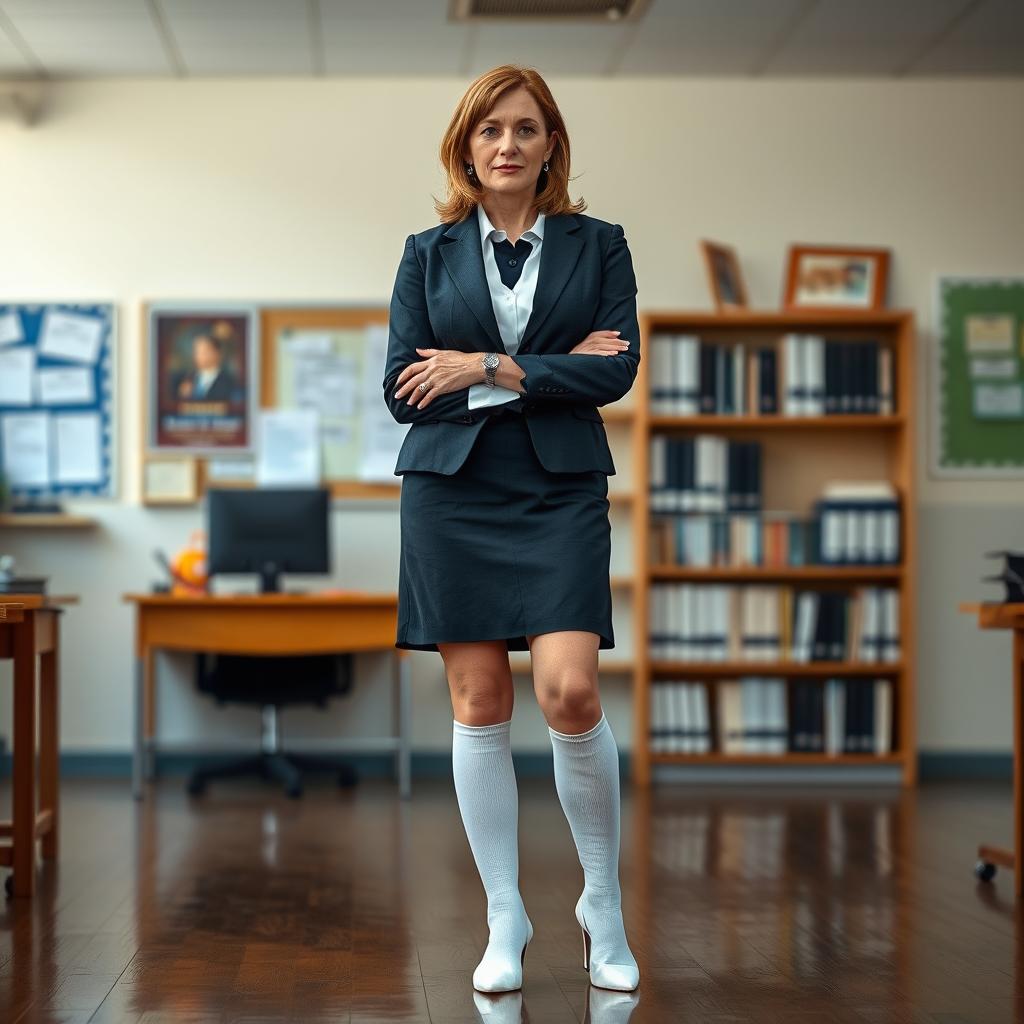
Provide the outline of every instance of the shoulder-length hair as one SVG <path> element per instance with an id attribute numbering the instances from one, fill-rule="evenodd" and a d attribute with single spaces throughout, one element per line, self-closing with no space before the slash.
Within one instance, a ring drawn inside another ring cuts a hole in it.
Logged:
<path id="1" fill-rule="evenodd" d="M 456 108 L 440 145 L 440 160 L 445 169 L 448 198 L 443 202 L 434 197 L 434 205 L 441 222 L 459 222 L 474 210 L 482 195 L 482 185 L 467 174 L 463 153 L 468 147 L 469 134 L 480 121 L 488 115 L 500 97 L 508 90 L 523 87 L 532 95 L 542 112 L 547 133 L 558 132 L 555 147 L 549 160 L 549 170 L 539 172 L 533 208 L 546 216 L 581 212 L 588 206 L 582 198 L 573 204 L 568 195 L 570 147 L 565 123 L 549 88 L 541 75 L 532 68 L 509 64 L 499 66 L 478 77 L 468 88 Z"/>

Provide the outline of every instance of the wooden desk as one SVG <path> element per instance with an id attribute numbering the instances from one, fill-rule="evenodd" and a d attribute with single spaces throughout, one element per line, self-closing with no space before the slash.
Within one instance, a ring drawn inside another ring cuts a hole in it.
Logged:
<path id="1" fill-rule="evenodd" d="M 410 797 L 411 699 L 409 652 L 394 646 L 397 629 L 397 595 L 355 592 L 315 594 L 258 594 L 181 597 L 159 594 L 127 594 L 123 598 L 136 607 L 135 733 L 133 759 L 133 794 L 138 800 L 143 794 L 143 779 L 155 776 L 156 734 L 154 654 L 157 650 L 250 655 L 282 655 L 388 651 L 394 653 L 395 717 L 396 735 L 352 740 L 337 748 L 341 752 L 394 751 L 401 797 Z"/>
<path id="2" fill-rule="evenodd" d="M 1018 899 L 1024 894 L 1024 724 L 1022 718 L 1024 708 L 1024 604 L 996 603 L 968 603 L 960 605 L 959 611 L 977 616 L 979 627 L 983 629 L 1011 629 L 1013 633 L 1012 661 L 1013 681 L 1013 733 L 1014 737 L 1013 786 L 1014 817 L 1012 850 L 980 843 L 978 850 L 979 865 L 977 870 L 980 877 L 989 880 L 995 874 L 995 864 L 1015 869 L 1015 894 Z"/>
<path id="3" fill-rule="evenodd" d="M 78 602 L 75 597 L 53 597 L 35 594 L 3 594 L 0 599 L 0 658 L 14 660 L 13 727 L 12 820 L 0 822 L 0 836 L 11 840 L 0 845 L 0 864 L 14 869 L 6 881 L 7 891 L 15 896 L 32 896 L 35 886 L 35 840 L 42 839 L 42 859 L 53 860 L 58 856 L 59 795 L 58 790 L 59 768 L 59 616 L 62 606 Z M 39 657 L 39 807 L 36 792 L 36 661 Z"/>

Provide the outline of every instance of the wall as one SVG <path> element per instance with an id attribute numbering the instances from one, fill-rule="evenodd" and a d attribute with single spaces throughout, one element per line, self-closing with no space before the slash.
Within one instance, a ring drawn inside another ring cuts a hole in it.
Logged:
<path id="1" fill-rule="evenodd" d="M 436 148 L 451 111 L 468 82 L 454 79 L 104 81 L 59 83 L 44 122 L 30 130 L 0 122 L 0 294 L 6 299 L 113 300 L 122 315 L 119 357 L 120 501 L 73 507 L 99 516 L 96 533 L 3 534 L 0 547 L 14 550 L 25 569 L 51 576 L 54 590 L 81 593 L 82 605 L 66 616 L 62 740 L 65 751 L 126 751 L 131 734 L 131 618 L 121 593 L 146 587 L 157 574 L 149 552 L 158 545 L 173 549 L 201 519 L 195 510 L 146 510 L 138 504 L 140 302 L 154 298 L 387 303 L 406 234 L 436 224 L 430 196 L 443 194 Z M 969 483 L 930 480 L 926 474 L 925 405 L 934 273 L 1024 273 L 1024 81 L 937 81 L 660 79 L 551 81 L 571 131 L 575 197 L 586 197 L 591 215 L 624 224 L 638 278 L 640 308 L 709 308 L 696 239 L 711 236 L 739 248 L 753 306 L 772 309 L 780 300 L 786 245 L 792 241 L 892 246 L 891 305 L 913 308 L 920 322 L 920 558 L 919 744 L 926 751 L 1006 751 L 1011 744 L 1007 638 L 979 632 L 955 605 L 996 593 L 980 583 L 987 548 L 1024 544 L 1024 481 Z M 334 512 L 339 584 L 392 591 L 397 587 L 397 504 L 347 504 Z M 253 742 L 258 719 L 244 710 L 215 710 L 189 692 L 186 659 L 160 660 L 161 737 L 213 747 Z M 388 658 L 360 658 L 363 684 L 328 714 L 289 712 L 284 733 L 298 744 L 386 731 Z M 415 654 L 414 749 L 441 752 L 450 744 L 451 710 L 438 655 Z M 549 744 L 527 678 L 518 679 L 513 741 L 518 751 L 545 751 Z M 630 746 L 630 696 L 624 680 L 608 677 L 602 693 L 619 745 Z M 628 645 L 628 607 L 617 610 L 617 636 Z M 0 702 L 0 734 L 10 732 L 10 701 Z M 627 536 L 616 530 L 617 558 L 629 552 Z"/>

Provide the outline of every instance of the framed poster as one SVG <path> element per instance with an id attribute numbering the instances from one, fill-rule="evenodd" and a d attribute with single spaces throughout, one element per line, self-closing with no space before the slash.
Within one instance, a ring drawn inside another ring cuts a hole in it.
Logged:
<path id="1" fill-rule="evenodd" d="M 932 476 L 948 478 L 1024 478 L 1024 277 L 966 276 L 939 275 L 935 280 L 931 468 Z"/>
<path id="2" fill-rule="evenodd" d="M 257 307 L 225 304 L 193 305 L 153 303 L 148 305 L 147 324 L 146 394 L 148 401 L 147 448 L 152 453 L 207 454 L 249 453 L 252 449 L 254 413 L 257 398 L 259 317 Z"/>

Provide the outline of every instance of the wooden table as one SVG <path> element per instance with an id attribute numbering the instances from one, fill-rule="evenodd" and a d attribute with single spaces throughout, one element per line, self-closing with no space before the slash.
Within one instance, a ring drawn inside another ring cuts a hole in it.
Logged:
<path id="1" fill-rule="evenodd" d="M 12 820 L 0 821 L 0 836 L 11 840 L 0 845 L 0 865 L 14 869 L 5 884 L 9 895 L 32 896 L 35 886 L 36 840 L 42 839 L 42 859 L 53 860 L 58 856 L 59 795 L 58 791 L 59 769 L 59 616 L 62 606 L 77 603 L 76 597 L 54 597 L 35 594 L 0 594 L 0 658 L 14 659 L 12 810 Z M 36 661 L 39 657 L 39 807 L 36 792 Z"/>
<path id="2" fill-rule="evenodd" d="M 1013 827 L 1013 850 L 980 843 L 978 849 L 979 863 L 975 871 L 987 882 L 994 875 L 996 864 L 1015 869 L 1015 894 L 1018 899 L 1024 894 L 1024 724 L 1022 718 L 1024 708 L 1024 603 L 966 603 L 959 606 L 961 612 L 976 615 L 980 629 L 1009 629 L 1013 631 L 1012 663 L 1013 679 L 1013 734 L 1014 738 L 1013 785 L 1014 818 Z"/>
<path id="3" fill-rule="evenodd" d="M 155 776 L 156 734 L 154 657 L 156 650 L 249 655 L 321 654 L 376 651 L 386 651 L 395 655 L 393 680 L 396 692 L 395 733 L 386 737 L 349 740 L 337 748 L 340 752 L 394 751 L 401 797 L 410 797 L 411 723 L 411 697 L 409 651 L 395 647 L 398 595 L 360 592 L 326 592 L 305 594 L 280 593 L 183 597 L 161 594 L 127 594 L 123 597 L 136 608 L 136 640 L 135 728 L 132 789 L 137 800 L 143 796 L 143 781 Z"/>

